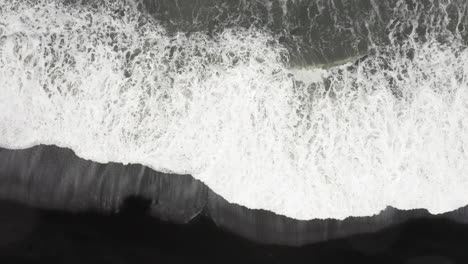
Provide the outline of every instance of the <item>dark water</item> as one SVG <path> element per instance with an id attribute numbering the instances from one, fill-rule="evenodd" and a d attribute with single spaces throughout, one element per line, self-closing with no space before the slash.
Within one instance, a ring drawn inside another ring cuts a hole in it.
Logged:
<path id="1" fill-rule="evenodd" d="M 467 36 L 465 29 L 467 25 L 467 18 L 463 15 L 467 9 L 467 1 L 443 1 L 391 0 L 387 1 L 365 0 L 261 0 L 257 1 L 237 0 L 179 0 L 175 1 L 167 0 L 160 1 L 144 0 L 141 9 L 153 15 L 165 23 L 167 27 L 175 31 L 182 31 L 186 32 L 203 31 L 212 34 L 222 31 L 230 27 L 249 27 L 266 29 L 274 33 L 283 44 L 290 50 L 293 64 L 298 65 L 329 63 L 347 58 L 366 55 L 372 48 L 407 39 L 412 32 L 417 32 L 418 38 L 423 41 L 427 33 L 447 28 L 452 33 L 456 32 L 462 35 L 465 40 Z M 393 32 L 396 36 L 389 36 Z"/>
<path id="2" fill-rule="evenodd" d="M 318 65 L 324 64 L 332 65 L 340 61 L 369 54 L 377 47 L 397 43 L 413 37 L 424 42 L 428 34 L 436 32 L 441 33 L 440 40 L 447 41 L 447 32 L 460 36 L 464 41 L 468 41 L 468 33 L 465 29 L 468 25 L 466 13 L 468 6 L 465 0 L 390 0 L 386 1 L 370 0 L 204 0 L 141 0 L 136 2 L 140 11 L 152 15 L 172 33 L 183 32 L 189 35 L 194 32 L 202 32 L 212 36 L 221 33 L 226 29 L 239 27 L 265 30 L 275 35 L 282 45 L 288 48 L 291 64 L 295 66 Z M 74 4 L 83 4 L 89 7 L 102 5 L 101 1 L 85 0 L 66 0 L 65 3 Z M 123 6 L 134 1 L 119 1 Z M 123 8 L 122 16 L 125 12 Z"/>

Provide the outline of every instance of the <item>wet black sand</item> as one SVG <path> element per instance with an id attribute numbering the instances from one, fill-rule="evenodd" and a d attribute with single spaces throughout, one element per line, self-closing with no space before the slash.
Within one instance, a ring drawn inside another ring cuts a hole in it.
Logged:
<path id="1" fill-rule="evenodd" d="M 117 163 L 103 164 L 79 158 L 70 149 L 41 145 L 32 148 L 21 150 L 0 149 L 0 199 L 20 202 L 36 208 L 49 209 L 80 214 L 84 212 L 91 211 L 107 214 L 118 213 L 129 197 L 139 197 L 148 202 L 142 203 L 147 212 L 146 221 L 156 221 L 160 220 L 192 226 L 201 221 L 205 225 L 212 222 L 221 228 L 248 240 L 268 245 L 302 246 L 313 243 L 330 241 L 362 234 L 375 234 L 386 228 L 390 228 L 417 219 L 425 218 L 435 222 L 454 221 L 460 224 L 468 223 L 468 206 L 440 215 L 432 215 L 423 209 L 406 211 L 388 207 L 375 216 L 363 217 L 350 217 L 343 220 L 327 219 L 316 219 L 305 221 L 297 220 L 263 210 L 253 210 L 227 201 L 190 175 L 164 174 L 138 164 L 125 165 Z"/>
<path id="2" fill-rule="evenodd" d="M 119 213 L 101 214 L 96 212 L 72 213 L 62 211 L 42 210 L 11 202 L 1 201 L 0 206 L 2 213 L 0 217 L 0 263 L 175 263 L 425 263 L 465 263 L 468 253 L 468 225 L 458 224 L 449 220 L 437 219 L 416 219 L 372 234 L 353 236 L 348 238 L 306 245 L 301 247 L 271 246 L 254 243 L 219 228 L 210 220 L 203 216 L 198 217 L 188 224 L 176 224 L 155 219 L 148 214 L 150 204 L 148 200 L 136 197 L 128 198 Z"/>

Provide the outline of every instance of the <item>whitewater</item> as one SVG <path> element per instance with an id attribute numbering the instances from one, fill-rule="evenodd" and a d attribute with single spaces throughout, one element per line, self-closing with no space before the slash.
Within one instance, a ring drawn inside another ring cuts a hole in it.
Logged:
<path id="1" fill-rule="evenodd" d="M 396 30 L 389 30 L 389 45 L 376 45 L 362 59 L 331 67 L 296 67 L 291 63 L 288 49 L 267 29 L 232 27 L 212 36 L 200 32 L 187 33 L 170 33 L 155 19 L 138 12 L 132 5 L 110 4 L 92 8 L 53 1 L 22 2 L 5 0 L 0 3 L 0 147 L 21 149 L 40 144 L 55 145 L 72 149 L 80 157 L 102 163 L 113 162 L 144 164 L 158 171 L 192 175 L 230 202 L 254 209 L 263 209 L 300 220 L 374 215 L 389 205 L 401 209 L 425 208 L 435 214 L 450 211 L 468 204 L 468 53 L 462 37 L 441 27 L 425 35 L 425 41 L 420 41 L 414 29 L 406 40 L 397 41 Z"/>

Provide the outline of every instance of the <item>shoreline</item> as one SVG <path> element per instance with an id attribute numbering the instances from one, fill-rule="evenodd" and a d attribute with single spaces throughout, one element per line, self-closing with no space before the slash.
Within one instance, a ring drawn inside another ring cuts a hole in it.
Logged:
<path id="1" fill-rule="evenodd" d="M 40 145 L 31 148 L 19 150 L 0 149 L 0 198 L 24 203 L 38 208 L 63 210 L 77 212 L 92 210 L 100 212 L 117 212 L 127 197 L 137 196 L 151 201 L 150 214 L 155 218 L 181 224 L 189 222 L 201 214 L 211 219 L 219 227 L 249 240 L 265 244 L 296 246 L 348 237 L 353 235 L 371 233 L 414 219 L 425 218 L 441 218 L 468 224 L 468 206 L 439 215 L 432 215 L 426 209 L 404 210 L 388 207 L 377 215 L 365 217 L 349 217 L 343 220 L 328 219 L 298 220 L 279 215 L 269 211 L 250 209 L 240 205 L 230 203 L 214 192 L 201 182 L 188 175 L 169 174 L 158 172 L 138 164 L 125 165 L 117 163 L 103 164 L 78 158 L 72 150 L 53 146 Z"/>

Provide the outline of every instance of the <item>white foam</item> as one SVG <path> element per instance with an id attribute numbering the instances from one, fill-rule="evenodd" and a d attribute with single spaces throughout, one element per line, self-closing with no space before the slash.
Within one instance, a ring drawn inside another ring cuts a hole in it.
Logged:
<path id="1" fill-rule="evenodd" d="M 456 41 L 443 45 L 433 40 L 420 44 L 409 41 L 401 47 L 382 48 L 379 55 L 368 59 L 351 69 L 346 66 L 325 70 L 296 70 L 287 68 L 287 53 L 270 34 L 253 30 L 231 29 L 213 38 L 200 34 L 171 36 L 154 21 L 140 22 L 143 18 L 129 8 L 123 18 L 112 13 L 112 9 L 89 10 L 45 2 L 30 4 L 5 1 L 0 7 L 0 145 L 9 148 L 23 148 L 42 143 L 72 148 L 79 156 L 101 162 L 141 163 L 157 170 L 192 174 L 229 201 L 256 209 L 264 209 L 298 219 L 327 218 L 372 215 L 389 205 L 403 209 L 426 208 L 436 214 L 468 204 L 468 89 L 466 77 L 468 72 L 468 52 Z M 415 49 L 414 59 L 399 55 L 410 49 Z"/>

